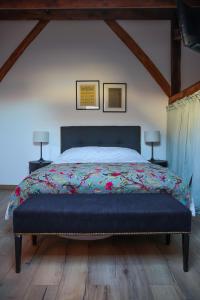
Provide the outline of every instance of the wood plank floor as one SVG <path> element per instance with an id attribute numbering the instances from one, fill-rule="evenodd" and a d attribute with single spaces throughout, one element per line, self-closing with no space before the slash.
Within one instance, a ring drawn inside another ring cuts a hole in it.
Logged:
<path id="1" fill-rule="evenodd" d="M 10 193 L 9 191 L 0 191 L 0 299 L 29 300 L 105 300 L 135 300 L 145 299 L 167 300 L 186 299 L 191 300 L 200 299 L 200 218 L 194 218 L 193 223 L 193 233 L 191 237 L 190 258 L 190 269 L 188 273 L 184 273 L 182 267 L 181 236 L 173 236 L 171 246 L 165 246 L 163 237 L 159 236 L 153 237 L 118 237 L 95 241 L 77 241 L 64 239 L 57 237 L 40 237 L 37 246 L 32 246 L 30 237 L 24 238 L 23 243 L 22 270 L 20 274 L 16 274 L 14 268 L 14 244 L 11 224 L 4 221 L 4 215 Z"/>

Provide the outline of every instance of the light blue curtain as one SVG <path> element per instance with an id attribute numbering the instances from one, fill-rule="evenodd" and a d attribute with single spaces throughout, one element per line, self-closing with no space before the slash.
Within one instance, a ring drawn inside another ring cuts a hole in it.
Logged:
<path id="1" fill-rule="evenodd" d="M 174 103 L 174 104 L 168 106 L 167 111 L 167 123 L 168 121 L 167 130 L 167 158 L 169 162 L 169 168 L 184 179 L 188 184 L 192 175 L 192 185 L 191 189 L 197 214 L 200 214 L 200 90 L 192 95 Z"/>

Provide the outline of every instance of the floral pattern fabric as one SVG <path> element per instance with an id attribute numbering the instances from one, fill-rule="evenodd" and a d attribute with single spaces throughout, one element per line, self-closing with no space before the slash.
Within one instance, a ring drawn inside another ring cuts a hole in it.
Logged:
<path id="1" fill-rule="evenodd" d="M 177 176 L 168 169 L 160 166 L 149 163 L 88 163 L 80 164 L 77 163 L 73 164 L 52 164 L 37 170 L 32 173 L 19 184 L 12 195 L 6 213 L 6 218 L 9 218 L 12 214 L 14 209 L 28 199 L 29 195 L 34 194 L 63 194 L 86 193 L 156 193 L 168 193 L 188 207 L 190 206 L 190 193 L 188 187 L 184 183 L 181 178 Z"/>

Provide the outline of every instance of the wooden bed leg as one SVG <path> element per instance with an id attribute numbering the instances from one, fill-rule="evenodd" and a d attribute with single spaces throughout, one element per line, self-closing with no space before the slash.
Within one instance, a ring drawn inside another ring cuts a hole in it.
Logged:
<path id="1" fill-rule="evenodd" d="M 166 245 L 170 245 L 171 239 L 171 235 L 170 234 L 166 234 L 165 237 Z"/>
<path id="2" fill-rule="evenodd" d="M 33 246 L 37 245 L 37 235 L 32 235 L 32 244 Z"/>
<path id="3" fill-rule="evenodd" d="M 20 273 L 21 267 L 21 257 L 22 241 L 22 235 L 17 235 L 16 233 L 15 238 L 15 255 L 16 269 L 16 273 Z"/>
<path id="4" fill-rule="evenodd" d="M 182 233 L 182 242 L 183 258 L 183 268 L 184 272 L 188 272 L 188 268 L 189 252 L 189 235 L 188 233 L 184 233 L 183 235 Z"/>

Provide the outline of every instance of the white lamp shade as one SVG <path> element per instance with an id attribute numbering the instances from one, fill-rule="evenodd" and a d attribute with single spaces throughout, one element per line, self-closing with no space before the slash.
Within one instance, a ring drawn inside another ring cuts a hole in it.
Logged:
<path id="1" fill-rule="evenodd" d="M 45 131 L 37 131 L 33 132 L 33 142 L 36 143 L 48 143 L 49 141 L 49 132 Z"/>
<path id="2" fill-rule="evenodd" d="M 145 131 L 144 134 L 144 138 L 146 143 L 159 143 L 160 141 L 160 131 Z"/>

